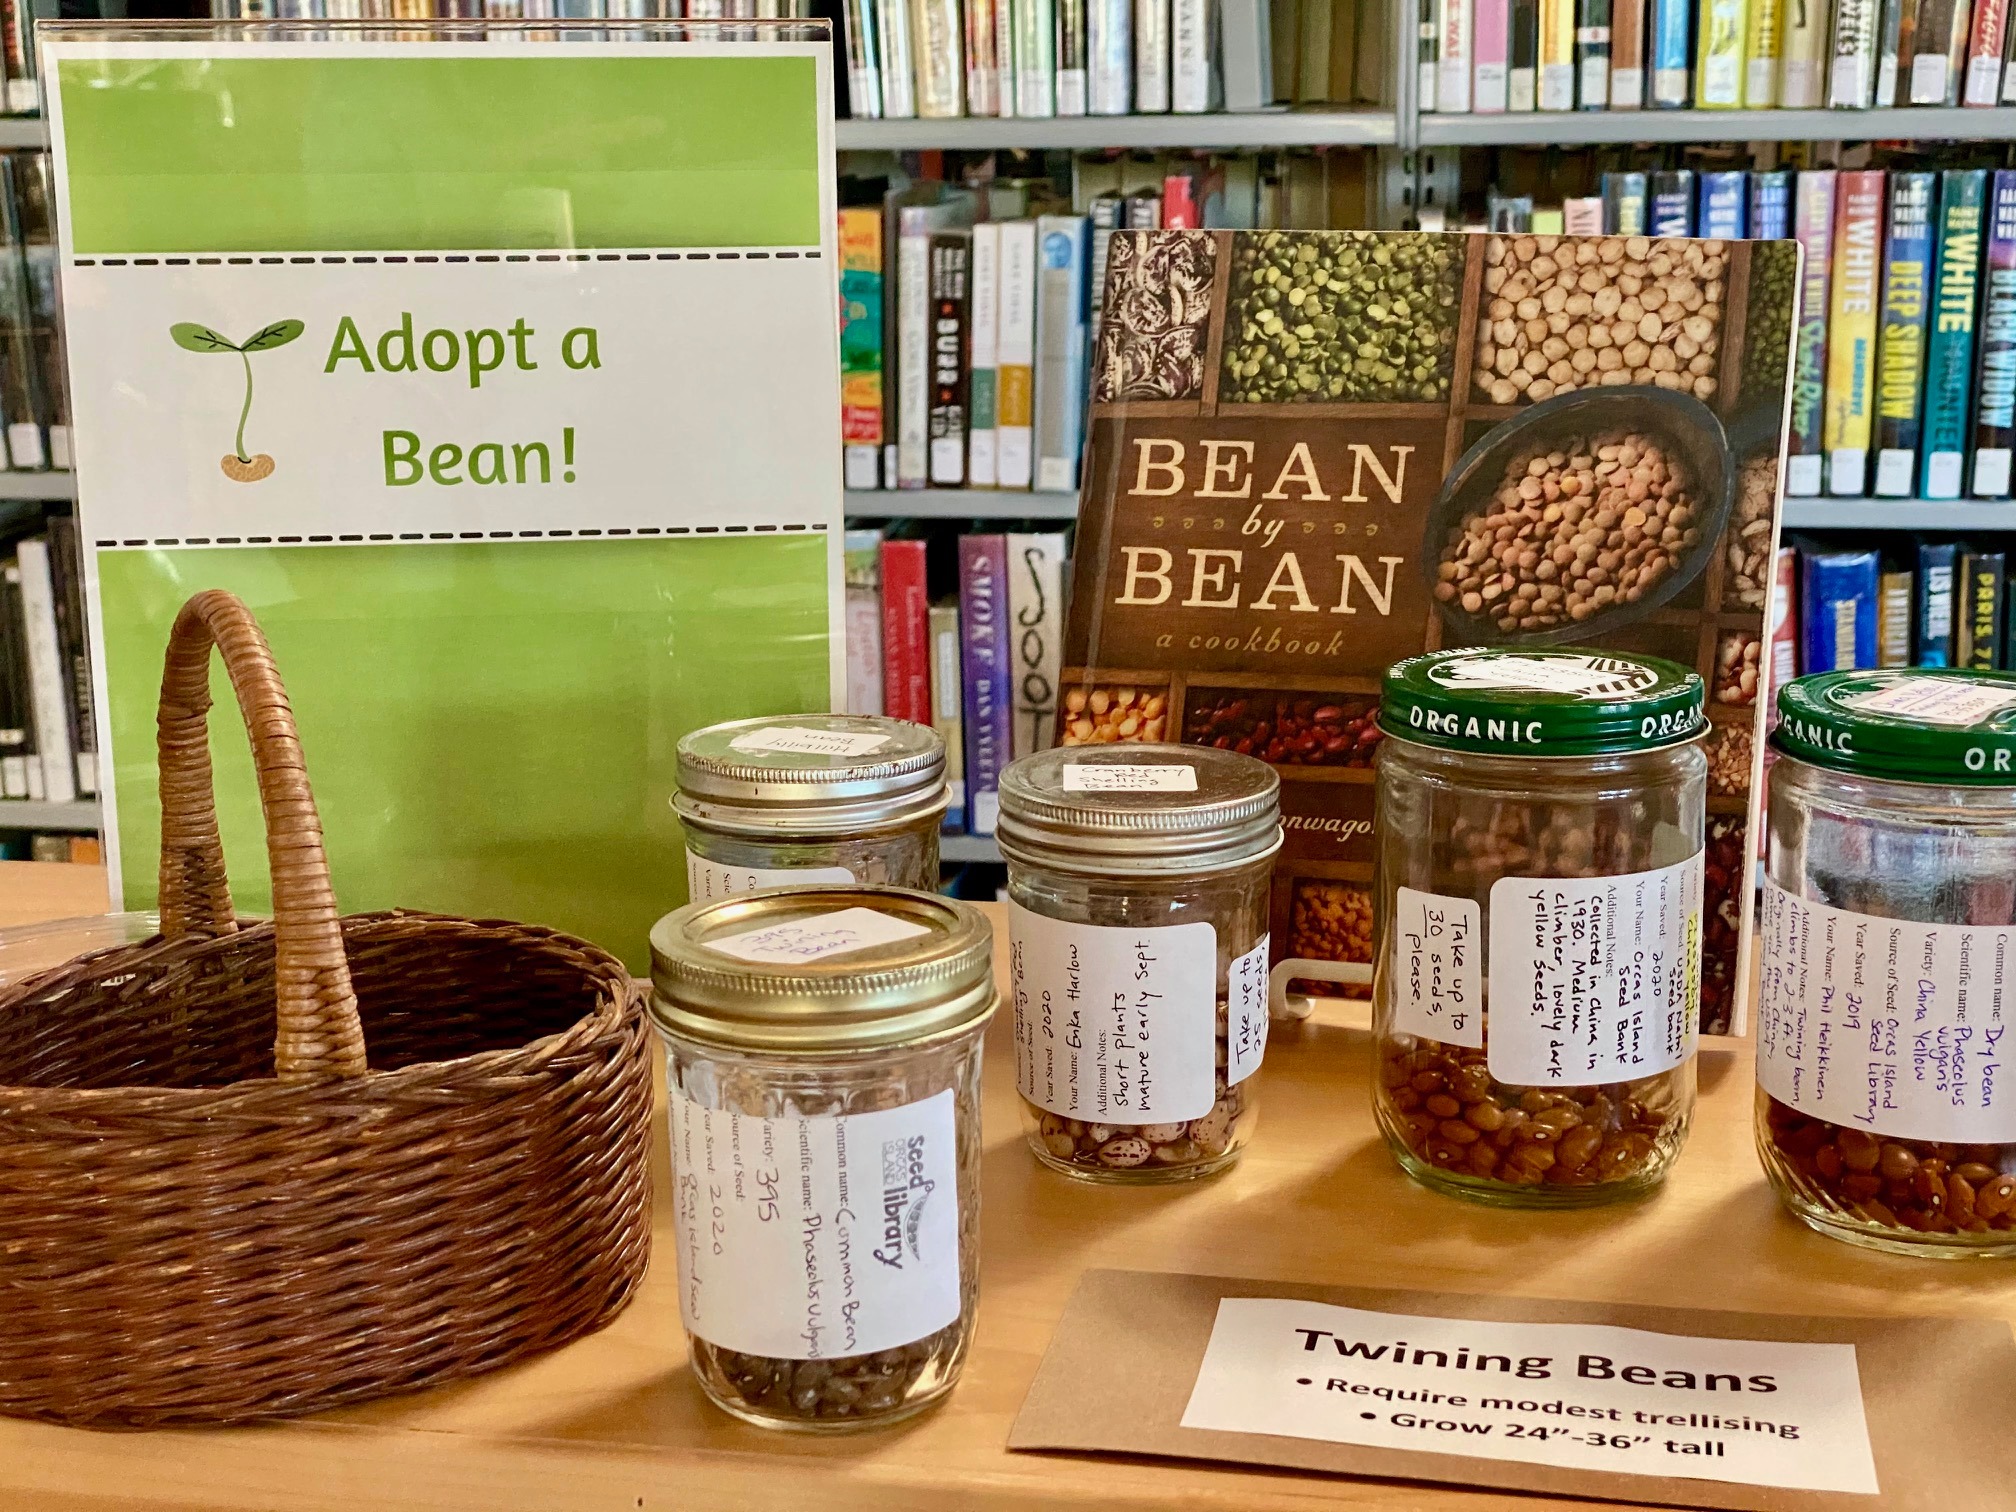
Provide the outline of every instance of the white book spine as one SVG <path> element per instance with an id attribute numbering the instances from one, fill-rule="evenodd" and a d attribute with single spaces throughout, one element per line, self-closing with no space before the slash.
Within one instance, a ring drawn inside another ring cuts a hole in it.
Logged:
<path id="1" fill-rule="evenodd" d="M 1055 88 L 1055 0 L 1010 0 L 1015 16 L 1016 105 L 1019 116 L 1043 118 L 1057 115 Z"/>
<path id="2" fill-rule="evenodd" d="M 1472 106 L 1473 0 L 1446 0 L 1443 11 L 1438 83 L 1436 98 L 1438 111 L 1446 113 L 1469 113 Z"/>
<path id="3" fill-rule="evenodd" d="M 998 484 L 997 442 L 998 408 L 998 350 L 1001 226 L 997 223 L 982 223 L 973 230 L 969 320 L 969 425 L 968 486 L 991 488 Z"/>
<path id="4" fill-rule="evenodd" d="M 1273 74 L 1271 50 L 1271 8 L 1267 0 L 1220 0 L 1220 60 L 1224 92 L 1224 109 L 1234 112 L 1262 111 L 1273 102 Z"/>
<path id="5" fill-rule="evenodd" d="M 1018 114 L 1016 95 L 1016 8 L 1012 0 L 995 0 L 994 8 L 996 87 L 996 102 L 999 116 L 1010 119 Z"/>
<path id="6" fill-rule="evenodd" d="M 919 116 L 936 119 L 955 118 L 964 114 L 962 15 L 959 0 L 913 0 L 913 45 L 917 60 L 917 109 Z"/>
<path id="7" fill-rule="evenodd" d="M 1010 534 L 1006 537 L 1011 705 L 1011 752 L 1016 760 L 1044 749 L 1051 743 L 1057 712 L 1057 691 L 1061 678 L 1062 611 L 1064 539 L 1060 533 Z"/>
<path id="8" fill-rule="evenodd" d="M 1132 109 L 1132 0 L 1088 0 L 1089 109 L 1092 115 L 1124 115 Z"/>
<path id="9" fill-rule="evenodd" d="M 898 390 L 897 478 L 899 487 L 923 487 L 928 478 L 930 378 L 930 238 L 928 232 L 920 235 L 902 234 L 898 242 L 897 298 Z"/>
<path id="10" fill-rule="evenodd" d="M 1044 216 L 1036 225 L 1040 251 L 1036 315 L 1036 488 L 1045 491 L 1074 491 L 1078 484 L 1086 363 L 1086 289 L 1089 254 L 1089 221 L 1079 216 Z"/>
<path id="11" fill-rule="evenodd" d="M 1172 65 L 1170 23 L 1171 0 L 1134 0 L 1134 30 L 1135 112 L 1140 113 L 1165 113 L 1170 110 Z"/>
<path id="12" fill-rule="evenodd" d="M 1205 113 L 1211 109 L 1210 0 L 1171 0 L 1172 24 L 1172 109 L 1177 113 Z"/>
<path id="13" fill-rule="evenodd" d="M 1035 223 L 1015 220 L 1001 225 L 1000 308 L 997 354 L 999 368 L 997 433 L 998 481 L 1001 488 L 1030 489 L 1033 479 L 1033 401 L 1037 262 Z"/>
<path id="14" fill-rule="evenodd" d="M 63 658 L 57 631 L 53 581 L 46 539 L 28 538 L 16 544 L 25 628 L 30 698 L 37 749 L 41 759 L 44 796 L 49 802 L 71 802 L 77 798 L 76 771 L 66 706 Z"/>
<path id="15" fill-rule="evenodd" d="M 875 0 L 846 0 L 844 15 L 847 48 L 849 96 L 851 113 L 855 118 L 880 118 L 883 110 L 879 45 L 875 23 L 876 13 Z"/>
<path id="16" fill-rule="evenodd" d="M 907 0 L 872 0 L 876 8 L 881 56 L 883 115 L 889 118 L 915 118 L 918 113 L 911 24 Z"/>

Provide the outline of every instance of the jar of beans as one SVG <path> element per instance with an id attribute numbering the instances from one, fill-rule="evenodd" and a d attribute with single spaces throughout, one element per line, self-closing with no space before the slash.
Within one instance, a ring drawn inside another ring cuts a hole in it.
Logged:
<path id="1" fill-rule="evenodd" d="M 1657 658 L 1567 649 L 1474 649 L 1433 653 L 1396 664 L 1385 676 L 1376 805 L 1375 1103 L 1378 1122 L 1403 1168 L 1430 1187 L 1499 1205 L 1587 1206 L 1648 1190 L 1662 1178 L 1682 1146 L 1694 1104 L 1705 820 L 1704 684 L 1692 670 Z"/>
<path id="2" fill-rule="evenodd" d="M 1929 1256 L 2016 1256 L 2016 1085 L 2000 1041 L 2016 1016 L 2016 677 L 2006 673 L 1891 669 L 1821 673 L 1782 687 L 1770 788 L 1768 862 L 1759 945 L 1761 972 L 1756 1032 L 1758 1149 L 1771 1182 L 1793 1214 L 1818 1231 L 1875 1249 Z"/>
<path id="3" fill-rule="evenodd" d="M 1268 1011 L 1267 901 L 1272 859 L 1281 844 L 1278 777 L 1266 763 L 1234 752 L 1174 745 L 1057 748 L 1015 761 L 1001 774 L 998 840 L 1008 869 L 1010 965 L 1018 1080 L 1030 1145 L 1043 1165 L 1085 1180 L 1129 1183 L 1181 1181 L 1220 1170 L 1235 1160 L 1256 1122 L 1253 1076 L 1264 1054 Z"/>
<path id="4" fill-rule="evenodd" d="M 707 1397 L 732 1415 L 760 1426 L 825 1432 L 891 1423 L 924 1410 L 953 1389 L 968 1347 L 977 1299 L 982 1031 L 996 1004 L 989 923 L 968 904 L 896 889 L 803 887 L 687 905 L 652 929 L 652 1016 L 666 1047 L 679 1301 L 695 1377 Z"/>
<path id="5" fill-rule="evenodd" d="M 723 723 L 689 733 L 676 746 L 678 792 L 672 801 L 685 830 L 689 897 L 697 901 L 779 885 L 859 883 L 935 890 L 939 880 L 939 826 L 949 800 L 944 739 L 932 728 L 880 716 L 805 714 Z"/>

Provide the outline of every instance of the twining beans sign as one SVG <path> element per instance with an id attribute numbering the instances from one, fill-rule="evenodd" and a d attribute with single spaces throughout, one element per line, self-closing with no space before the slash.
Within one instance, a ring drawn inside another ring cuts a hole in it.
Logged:
<path id="1" fill-rule="evenodd" d="M 662 43 L 639 33 L 610 40 L 383 41 L 320 26 L 257 42 L 110 26 L 53 26 L 44 43 L 59 197 L 64 291 L 112 859 L 125 906 L 149 904 L 158 849 L 152 724 L 167 626 L 188 594 L 214 585 L 239 593 L 262 619 L 293 698 L 345 909 L 401 905 L 518 917 L 581 932 L 636 960 L 651 919 L 683 898 L 682 850 L 668 802 L 674 742 L 689 728 L 724 718 L 829 706 L 839 675 L 837 370 L 828 55 L 819 42 Z M 216 739 L 223 827 L 244 907 L 262 906 L 265 867 L 244 741 L 219 712 Z"/>

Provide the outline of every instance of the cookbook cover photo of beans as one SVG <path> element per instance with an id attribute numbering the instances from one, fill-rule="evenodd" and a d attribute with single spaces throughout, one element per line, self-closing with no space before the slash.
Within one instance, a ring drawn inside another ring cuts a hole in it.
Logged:
<path id="1" fill-rule="evenodd" d="M 1797 244 L 1637 237 L 1176 230 L 1117 234 L 1111 242 L 1067 633 L 1060 743 L 1118 742 L 1126 709 L 1159 699 L 1165 738 L 1254 754 L 1280 771 L 1286 840 L 1275 872 L 1270 920 L 1275 963 L 1371 962 L 1374 774 L 1380 677 L 1392 661 L 1460 644 L 1571 645 L 1657 654 L 1696 668 L 1708 685 L 1710 783 L 1700 989 L 1703 1032 L 1742 1032 L 1741 963 L 1748 945 L 1752 803 L 1760 763 L 1766 599 L 1775 548 L 1798 270 Z M 1292 990 L 1365 997 L 1369 986 L 1308 977 Z M 1536 804 L 1507 805 L 1507 824 L 1535 823 Z"/>

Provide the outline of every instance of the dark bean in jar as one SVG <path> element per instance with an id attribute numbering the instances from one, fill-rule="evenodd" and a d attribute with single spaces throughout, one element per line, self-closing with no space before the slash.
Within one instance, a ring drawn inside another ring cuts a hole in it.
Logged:
<path id="1" fill-rule="evenodd" d="M 791 1360 L 739 1353 L 694 1340 L 694 1351 L 708 1351 L 712 1365 L 745 1405 L 764 1414 L 827 1421 L 852 1418 L 879 1419 L 899 1408 L 936 1356 L 956 1350 L 963 1325 L 958 1324 L 899 1348 L 830 1360 Z"/>
<path id="2" fill-rule="evenodd" d="M 1382 734 L 1376 726 L 1377 700 L 1331 695 L 1302 695 L 1255 691 L 1192 691 L 1186 702 L 1183 743 L 1234 751 L 1282 766 L 1370 767 Z"/>
<path id="3" fill-rule="evenodd" d="M 1871 1224 L 1929 1234 L 2006 1232 L 2016 1228 L 2016 1145 L 1960 1144 L 1899 1139 L 1848 1128 L 1799 1112 L 1759 1091 L 1768 1138 L 1764 1157 L 1775 1165 L 1780 1176 L 1816 1205 Z"/>

